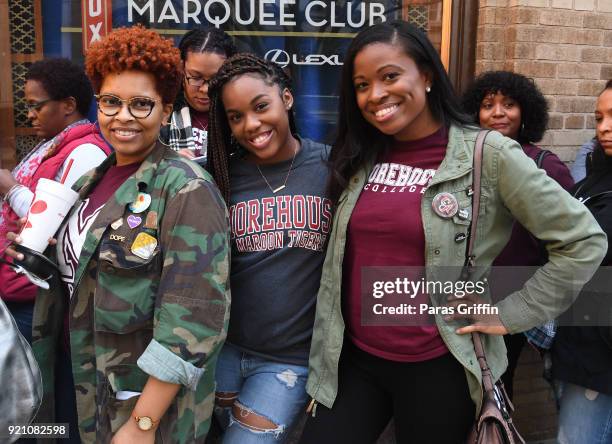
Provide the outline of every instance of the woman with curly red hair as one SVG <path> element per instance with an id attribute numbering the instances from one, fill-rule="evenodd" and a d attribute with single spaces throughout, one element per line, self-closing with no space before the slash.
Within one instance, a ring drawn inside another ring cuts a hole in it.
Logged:
<path id="1" fill-rule="evenodd" d="M 114 154 L 77 184 L 80 197 L 57 234 L 56 255 L 63 285 L 51 285 L 52 290 L 40 293 L 35 306 L 33 348 L 49 362 L 53 360 L 54 342 L 63 314 L 67 312 L 70 349 L 80 437 L 86 443 L 151 443 L 158 442 L 203 443 L 209 427 L 214 397 L 214 373 L 217 356 L 225 336 L 229 305 L 227 211 L 216 185 L 204 170 L 158 142 L 160 127 L 168 122 L 175 96 L 183 77 L 178 49 L 153 31 L 136 27 L 116 30 L 90 48 L 86 57 L 86 70 L 97 94 L 99 126 L 106 140 L 115 148 Z M 46 403 L 52 402 L 52 374 L 44 375 Z M 54 422 L 45 407 L 36 419 L 40 422 Z"/>

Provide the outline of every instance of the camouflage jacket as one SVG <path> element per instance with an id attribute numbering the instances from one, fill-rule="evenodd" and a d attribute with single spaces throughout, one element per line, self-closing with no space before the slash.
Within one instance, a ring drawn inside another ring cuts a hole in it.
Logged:
<path id="1" fill-rule="evenodd" d="M 75 279 L 75 291 L 69 302 L 62 285 L 55 283 L 50 291 L 40 291 L 36 301 L 33 325 L 33 347 L 43 370 L 45 397 L 37 422 L 53 422 L 54 356 L 65 310 L 69 310 L 71 357 L 75 385 L 80 436 L 84 443 L 108 443 L 120 426 L 128 420 L 138 397 L 122 401 L 115 396 L 118 391 L 141 392 L 149 376 L 182 385 L 177 396 L 160 422 L 156 437 L 158 443 L 203 443 L 209 427 L 214 398 L 214 374 L 216 359 L 226 335 L 230 300 L 228 275 L 229 261 L 227 210 L 218 190 L 209 175 L 194 163 L 185 160 L 174 152 L 158 145 L 135 173 L 122 184 L 101 210 L 87 234 L 80 257 Z M 84 176 L 75 186 L 81 195 L 74 208 L 86 197 L 114 161 L 114 153 L 96 169 Z M 140 192 L 148 194 L 152 200 L 147 209 L 137 215 L 143 222 L 135 230 L 129 227 L 125 219 L 133 214 L 128 205 L 135 201 Z M 132 252 L 135 236 L 144 232 L 158 240 L 158 246 L 143 259 Z"/>

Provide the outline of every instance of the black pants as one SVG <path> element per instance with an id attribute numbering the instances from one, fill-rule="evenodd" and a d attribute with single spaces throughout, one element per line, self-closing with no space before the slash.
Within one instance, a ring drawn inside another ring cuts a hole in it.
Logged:
<path id="1" fill-rule="evenodd" d="M 522 350 L 527 341 L 525 336 L 522 332 L 517 334 L 507 335 L 503 337 L 507 349 L 508 365 L 506 372 L 501 377 L 507 393 L 511 400 L 513 399 L 513 380 L 520 356 Z"/>
<path id="2" fill-rule="evenodd" d="M 349 340 L 345 340 L 339 368 L 339 390 L 332 409 L 328 409 L 322 405 L 317 405 L 316 416 L 308 418 L 300 444 L 342 444 L 374 443 L 393 417 L 397 444 L 422 443 L 451 444 L 464 442 L 475 418 L 475 406 L 470 396 L 464 369 L 450 353 L 438 358 L 422 362 L 404 363 L 385 360 L 371 355 L 355 347 Z"/>
<path id="3" fill-rule="evenodd" d="M 75 387 L 73 377 L 70 354 L 65 348 L 63 344 L 59 344 L 57 352 L 55 372 L 55 423 L 65 423 L 69 424 L 69 437 L 57 441 L 62 444 L 80 444 L 81 442 L 78 427 Z"/>

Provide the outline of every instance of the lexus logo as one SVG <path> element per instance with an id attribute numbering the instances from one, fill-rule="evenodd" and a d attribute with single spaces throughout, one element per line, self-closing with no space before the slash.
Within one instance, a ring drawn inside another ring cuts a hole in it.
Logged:
<path id="1" fill-rule="evenodd" d="M 305 56 L 300 59 L 296 54 L 291 55 L 287 52 L 281 49 L 273 49 L 266 52 L 264 56 L 265 59 L 277 64 L 283 69 L 291 63 L 295 65 L 313 65 L 318 66 L 326 64 L 334 66 L 340 66 L 344 64 L 339 61 L 339 56 L 337 55 L 310 54 Z"/>
<path id="2" fill-rule="evenodd" d="M 290 55 L 285 51 L 281 49 L 274 49 L 267 51 L 264 57 L 267 60 L 277 64 L 282 68 L 284 68 L 289 65 L 290 61 Z"/>

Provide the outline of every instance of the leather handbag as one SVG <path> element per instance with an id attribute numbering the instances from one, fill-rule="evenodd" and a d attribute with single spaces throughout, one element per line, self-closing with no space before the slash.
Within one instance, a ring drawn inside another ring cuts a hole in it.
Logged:
<path id="1" fill-rule="evenodd" d="M 15 322 L 4 302 L 0 298 L 0 382 L 2 386 L 2 393 L 0 397 L 0 442 L 12 443 L 18 439 L 19 435 L 11 433 L 10 426 L 24 426 L 30 423 L 35 416 L 41 403 L 43 395 L 42 379 L 40 371 L 29 344 L 19 331 Z"/>
<path id="2" fill-rule="evenodd" d="M 515 410 L 500 379 L 497 383 L 493 382 L 492 374 L 487 362 L 480 334 L 474 331 L 472 338 L 477 359 L 482 372 L 483 400 L 481 410 L 467 440 L 467 444 L 525 444 L 525 440 L 521 436 L 512 420 L 511 413 Z M 480 203 L 483 148 L 485 139 L 489 131 L 481 130 L 477 137 L 474 150 L 472 194 L 472 220 L 469 228 L 463 276 L 469 277 L 471 273 L 471 268 L 475 266 L 475 257 L 473 253 L 474 240 L 477 226 Z"/>

